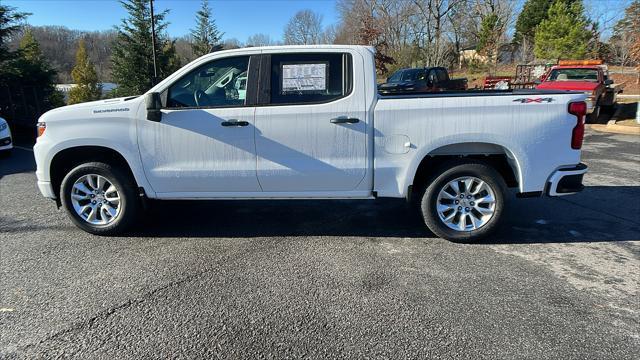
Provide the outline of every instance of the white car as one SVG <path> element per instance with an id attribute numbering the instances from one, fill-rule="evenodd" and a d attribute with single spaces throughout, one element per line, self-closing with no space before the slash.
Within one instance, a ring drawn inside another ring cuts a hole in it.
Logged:
<path id="1" fill-rule="evenodd" d="M 13 147 L 13 142 L 10 128 L 6 120 L 0 117 L 0 156 L 4 155 L 8 155 Z"/>
<path id="2" fill-rule="evenodd" d="M 34 148 L 40 192 L 64 207 L 75 224 L 89 233 L 108 235 L 118 233 L 135 224 L 144 199 L 374 199 L 380 197 L 406 198 L 415 203 L 429 229 L 439 236 L 460 242 L 482 238 L 495 229 L 505 212 L 507 187 L 515 188 L 519 197 L 557 196 L 580 192 L 587 167 L 580 162 L 586 107 L 584 93 L 529 91 L 466 91 L 384 96 L 377 94 L 374 49 L 361 46 L 325 45 L 250 48 L 216 52 L 199 58 L 153 87 L 145 95 L 73 105 L 46 112 L 39 120 L 39 137 Z"/>

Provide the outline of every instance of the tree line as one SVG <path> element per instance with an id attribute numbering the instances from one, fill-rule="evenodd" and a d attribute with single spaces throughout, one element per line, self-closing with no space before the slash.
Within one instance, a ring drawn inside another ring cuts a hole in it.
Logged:
<path id="1" fill-rule="evenodd" d="M 640 63 L 640 0 L 632 0 L 623 17 L 613 28 L 613 34 L 607 42 L 602 41 L 603 22 L 587 17 L 583 0 L 526 0 L 518 15 L 512 0 L 336 0 L 339 22 L 324 27 L 322 16 L 310 10 L 299 10 L 284 26 L 282 39 L 278 40 L 261 33 L 250 36 L 244 43 L 232 38 L 224 39 L 224 33 L 216 25 L 214 13 L 207 0 L 202 0 L 200 9 L 196 12 L 194 26 L 188 35 L 172 39 L 168 34 L 167 10 L 155 14 L 154 23 L 157 34 L 152 40 L 150 0 L 120 0 L 128 15 L 113 30 L 97 32 L 83 32 L 58 26 L 33 27 L 23 25 L 28 15 L 8 6 L 0 5 L 0 88 L 34 83 L 42 89 L 40 108 L 49 108 L 60 104 L 60 96 L 53 87 L 54 82 L 78 84 L 70 94 L 69 103 L 100 99 L 100 82 L 115 82 L 119 87 L 109 96 L 126 96 L 142 93 L 186 63 L 202 55 L 219 50 L 247 46 L 259 46 L 283 44 L 361 44 L 377 48 L 376 67 L 382 76 L 400 67 L 417 66 L 459 66 L 461 50 L 473 50 L 485 60 L 480 64 L 462 64 L 470 66 L 485 66 L 485 72 L 500 62 L 528 62 L 534 60 L 601 58 L 623 65 L 636 65 Z M 156 46 L 157 77 L 154 73 L 152 43 Z"/>
<path id="2" fill-rule="evenodd" d="M 383 72 L 410 66 L 441 66 L 474 65 L 460 63 L 460 55 L 462 50 L 474 50 L 483 60 L 484 70 L 488 71 L 499 62 L 511 63 L 516 62 L 525 63 L 538 60 L 575 59 L 596 58 L 624 66 L 640 64 L 640 30 L 640 0 L 633 0 L 625 11 L 625 15 L 613 28 L 613 36 L 603 43 L 602 35 L 610 20 L 602 17 L 589 18 L 583 0 L 526 0 L 518 13 L 515 1 L 507 0 L 338 0 L 337 5 L 340 20 L 337 25 L 325 28 L 320 27 L 321 17 L 303 11 L 295 15 L 285 27 L 284 44 L 306 44 L 327 41 L 340 44 L 355 44 L 362 43 L 375 46 L 388 61 L 379 71 Z"/>

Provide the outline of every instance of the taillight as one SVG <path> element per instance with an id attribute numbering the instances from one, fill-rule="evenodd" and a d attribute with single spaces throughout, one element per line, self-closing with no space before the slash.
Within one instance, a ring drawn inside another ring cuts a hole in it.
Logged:
<path id="1" fill-rule="evenodd" d="M 570 102 L 568 108 L 568 112 L 573 115 L 577 116 L 577 123 L 572 132 L 571 148 L 576 150 L 581 149 L 583 141 L 584 135 L 585 125 L 585 121 L 587 110 L 587 106 L 585 102 Z"/>
<path id="2" fill-rule="evenodd" d="M 39 137 L 43 135 L 46 129 L 46 123 L 42 122 L 38 122 L 37 125 L 37 137 Z"/>

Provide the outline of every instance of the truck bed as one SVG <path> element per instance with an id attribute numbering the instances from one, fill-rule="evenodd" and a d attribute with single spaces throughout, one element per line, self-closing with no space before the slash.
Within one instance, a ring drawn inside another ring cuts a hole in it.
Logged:
<path id="1" fill-rule="evenodd" d="M 374 115 L 374 126 L 376 135 L 375 150 L 375 188 L 381 196 L 402 196 L 411 180 L 404 175 L 414 173 L 420 160 L 427 156 L 444 155 L 489 155 L 504 154 L 513 163 L 521 193 L 541 191 L 545 188 L 548 176 L 560 166 L 580 163 L 580 151 L 571 149 L 572 130 L 576 125 L 576 117 L 568 113 L 567 103 L 585 100 L 585 94 L 578 92 L 534 90 L 522 90 L 489 90 L 451 91 L 434 93 L 379 96 Z"/>
<path id="2" fill-rule="evenodd" d="M 576 91 L 550 90 L 522 89 L 492 90 L 472 89 L 470 90 L 448 90 L 436 92 L 399 92 L 392 94 L 379 94 L 380 98 L 388 99 L 397 98 L 428 98 L 451 97 L 465 97 L 488 96 L 501 96 L 524 95 L 552 95 L 575 94 L 582 94 L 582 92 Z"/>

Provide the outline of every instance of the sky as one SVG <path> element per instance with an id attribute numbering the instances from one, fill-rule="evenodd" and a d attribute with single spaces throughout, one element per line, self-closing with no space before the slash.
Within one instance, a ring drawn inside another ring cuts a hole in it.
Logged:
<path id="1" fill-rule="evenodd" d="M 310 9 L 322 15 L 324 27 L 337 22 L 337 14 L 333 0 L 218 0 L 209 0 L 218 28 L 225 33 L 224 39 L 235 38 L 243 42 L 251 35 L 258 33 L 268 34 L 274 40 L 281 40 L 285 25 L 296 12 L 303 9 Z M 92 31 L 112 29 L 114 25 L 118 25 L 127 14 L 117 0 L 0 0 L 5 4 L 15 7 L 20 11 L 32 13 L 27 22 L 33 26 L 50 25 L 62 25 L 71 29 Z M 167 30 L 170 36 L 180 36 L 188 34 L 190 28 L 194 27 L 195 15 L 201 4 L 201 0 L 154 0 L 154 10 L 171 9 L 167 19 L 170 23 Z"/>
<path id="2" fill-rule="evenodd" d="M 334 0 L 209 0 L 218 28 L 225 33 L 223 39 L 235 38 L 244 43 L 250 35 L 258 33 L 268 34 L 273 40 L 281 40 L 285 24 L 299 10 L 310 9 L 323 16 L 323 26 L 337 23 L 338 17 Z M 118 25 L 126 13 L 117 0 L 0 0 L 5 4 L 15 7 L 20 11 L 32 13 L 27 22 L 33 26 L 47 25 L 62 25 L 71 29 L 91 31 L 112 29 L 114 25 Z M 194 26 L 195 13 L 200 7 L 201 0 L 154 0 L 155 7 L 159 10 L 170 9 L 168 31 L 169 35 L 176 37 L 188 34 L 190 29 Z M 610 35 L 610 28 L 623 14 L 631 0 L 584 0 L 587 13 L 601 22 L 604 38 Z M 519 9 L 524 0 L 513 0 Z"/>

